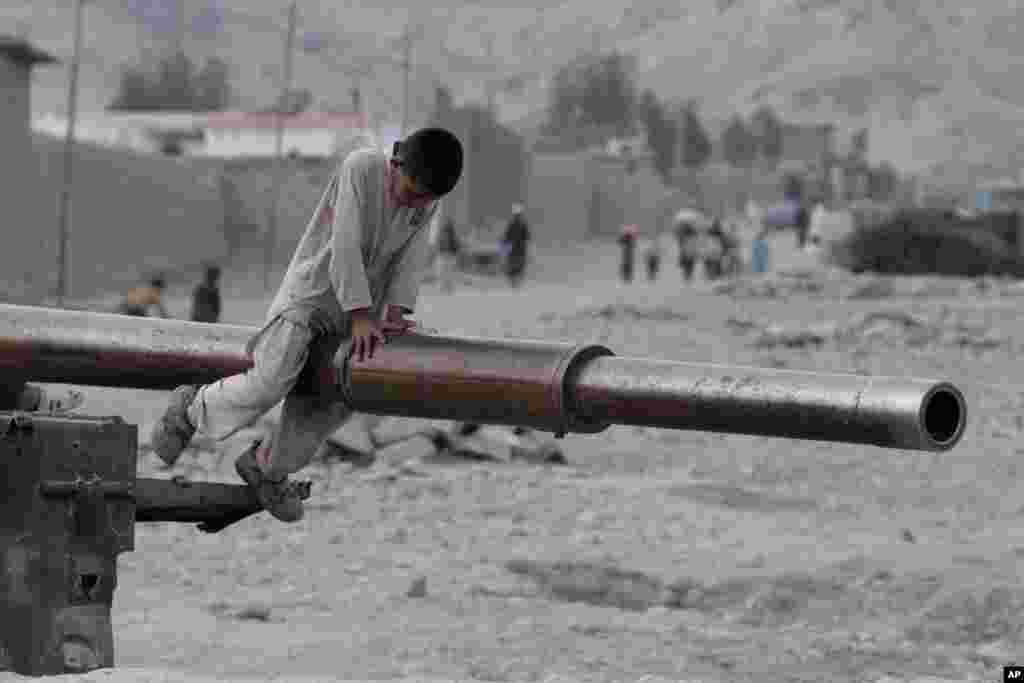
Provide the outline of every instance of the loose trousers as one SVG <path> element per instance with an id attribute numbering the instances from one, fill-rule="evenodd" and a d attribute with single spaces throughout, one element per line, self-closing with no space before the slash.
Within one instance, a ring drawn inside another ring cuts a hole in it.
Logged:
<path id="1" fill-rule="evenodd" d="M 294 474 L 308 465 L 325 439 L 344 424 L 352 414 L 342 398 L 334 367 L 334 358 L 343 341 L 342 335 L 316 334 L 311 328 L 278 316 L 264 328 L 252 349 L 253 367 L 247 371 L 201 387 L 188 410 L 189 419 L 199 432 L 217 440 L 223 440 L 252 425 L 284 399 L 280 423 L 271 438 L 265 441 L 258 458 L 265 473 L 273 478 Z"/>

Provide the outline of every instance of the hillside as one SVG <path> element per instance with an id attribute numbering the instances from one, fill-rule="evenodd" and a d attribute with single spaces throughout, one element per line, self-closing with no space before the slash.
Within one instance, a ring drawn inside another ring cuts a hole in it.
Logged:
<path id="1" fill-rule="evenodd" d="M 300 30 L 329 30 L 341 49 L 328 48 L 321 56 L 299 55 L 295 63 L 296 86 L 312 88 L 324 105 L 347 107 L 352 80 L 329 63 L 378 63 L 362 84 L 366 107 L 376 117 L 400 120 L 402 95 L 401 34 L 407 20 L 420 29 L 414 45 L 410 121 L 428 114 L 436 78 L 445 81 L 460 97 L 482 99 L 484 77 L 524 75 L 517 89 L 497 98 L 503 116 L 510 121 L 535 121 L 546 102 L 546 77 L 561 64 L 585 50 L 617 48 L 636 56 L 640 85 L 653 88 L 667 99 L 698 98 L 709 115 L 723 116 L 769 102 L 791 121 L 836 121 L 843 141 L 850 129 L 870 127 L 872 155 L 907 171 L 939 173 L 951 179 L 966 172 L 959 161 L 986 175 L 1016 174 L 1016 130 L 1024 118 L 1024 91 L 1012 83 L 1015 66 L 1024 62 L 1024 48 L 1015 39 L 1024 14 L 1013 0 L 988 0 L 970 7 L 938 0 L 700 0 L 682 4 L 665 0 L 595 3 L 571 0 L 539 10 L 524 2 L 515 8 L 449 0 L 424 9 L 411 1 L 382 3 L 307 0 L 300 4 Z M 266 106 L 276 94 L 276 68 L 280 61 L 285 2 L 230 2 L 224 31 L 219 40 L 188 38 L 192 53 L 218 54 L 233 63 L 242 107 Z M 126 9 L 129 0 L 90 0 L 81 102 L 85 111 L 101 109 L 117 87 L 118 65 L 160 45 L 142 34 Z M 70 53 L 71 10 L 57 0 L 11 1 L 0 8 L 0 21 L 62 56 Z M 60 67 L 39 70 L 35 111 L 62 110 L 67 76 Z M 487 36 L 493 36 L 493 54 L 505 67 L 500 75 L 487 68 Z M 198 12 L 202 0 L 186 0 L 189 12 Z"/>

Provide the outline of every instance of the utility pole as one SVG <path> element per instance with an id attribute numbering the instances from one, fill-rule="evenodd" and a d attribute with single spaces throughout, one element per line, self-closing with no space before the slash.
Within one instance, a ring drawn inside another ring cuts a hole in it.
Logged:
<path id="1" fill-rule="evenodd" d="M 412 39 L 409 26 L 407 22 L 403 38 L 403 60 L 402 64 L 404 81 L 403 82 L 403 95 L 402 118 L 401 130 L 400 135 L 404 138 L 408 124 L 409 108 L 410 75 L 411 67 L 411 53 Z"/>
<path id="2" fill-rule="evenodd" d="M 186 29 L 186 0 L 176 0 L 176 5 L 175 9 L 176 13 L 176 23 L 174 37 L 174 45 L 175 55 L 179 55 L 184 53 L 184 48 Z"/>
<path id="3" fill-rule="evenodd" d="M 264 282 L 265 291 L 269 292 L 271 284 L 278 228 L 280 198 L 284 177 L 283 142 L 287 100 L 291 90 L 294 44 L 297 20 L 297 3 L 291 2 L 288 12 L 288 26 L 284 44 L 283 65 L 280 94 L 275 113 L 275 169 L 271 211 L 269 216 L 267 233 L 265 237 Z"/>
<path id="4" fill-rule="evenodd" d="M 70 67 L 67 107 L 67 123 L 63 153 L 63 183 L 60 197 L 58 222 L 59 232 L 57 307 L 63 307 L 68 291 L 68 266 L 67 259 L 69 236 L 69 228 L 68 221 L 72 186 L 74 139 L 77 114 L 77 104 L 78 82 L 81 52 L 83 8 L 85 0 L 76 0 L 75 7 L 73 37 L 73 55 Z"/>
<path id="5" fill-rule="evenodd" d="M 491 117 L 496 119 L 495 102 L 496 98 L 495 85 L 495 74 L 491 74 L 485 82 L 485 86 L 487 109 Z M 486 55 L 488 63 L 494 65 L 494 35 L 489 33 L 485 41 Z"/>

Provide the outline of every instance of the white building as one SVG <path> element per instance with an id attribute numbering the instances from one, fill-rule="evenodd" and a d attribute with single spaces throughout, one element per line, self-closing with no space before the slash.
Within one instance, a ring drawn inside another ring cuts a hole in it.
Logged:
<path id="1" fill-rule="evenodd" d="M 221 158 L 258 157 L 270 157 L 276 154 L 276 116 L 272 113 L 227 112 L 211 114 L 207 117 L 204 128 L 205 142 L 201 154 Z M 282 152 L 290 156 L 295 155 L 306 158 L 326 158 L 334 155 L 351 144 L 354 138 L 368 135 L 364 117 L 359 114 L 335 114 L 319 112 L 308 112 L 285 118 L 282 139 Z"/>
<path id="2" fill-rule="evenodd" d="M 276 151 L 276 122 L 274 113 L 225 112 L 205 113 L 137 113 L 109 112 L 100 115 L 81 116 L 76 120 L 75 135 L 77 140 L 112 147 L 128 148 L 143 153 L 163 153 L 171 146 L 179 149 L 182 155 L 222 158 L 250 158 L 273 157 Z M 364 116 L 357 114 L 337 114 L 318 112 L 306 112 L 286 117 L 283 130 L 282 147 L 283 154 L 311 158 L 328 158 L 360 141 L 372 143 L 379 137 L 367 129 Z M 51 114 L 34 119 L 32 126 L 35 132 L 62 138 L 66 135 L 67 118 Z"/>

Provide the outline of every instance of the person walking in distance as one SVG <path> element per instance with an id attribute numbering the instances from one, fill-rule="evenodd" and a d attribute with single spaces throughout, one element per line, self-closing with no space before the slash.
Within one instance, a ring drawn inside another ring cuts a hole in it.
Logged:
<path id="1" fill-rule="evenodd" d="M 513 206 L 513 215 L 507 227 L 502 240 L 507 251 L 505 265 L 506 275 L 510 284 L 515 287 L 520 285 L 524 276 L 527 259 L 528 244 L 531 238 L 529 228 L 523 216 L 523 207 L 520 203 Z"/>
<path id="2" fill-rule="evenodd" d="M 441 219 L 438 238 L 436 263 L 437 267 L 437 275 L 441 290 L 447 293 L 454 291 L 454 282 L 457 265 L 458 255 L 460 251 L 460 243 L 454 221 L 449 215 Z"/>
<path id="3" fill-rule="evenodd" d="M 220 321 L 222 302 L 219 284 L 222 269 L 216 265 L 210 264 L 205 267 L 203 281 L 193 289 L 190 319 L 195 322 L 216 323 Z"/>
<path id="4" fill-rule="evenodd" d="M 449 130 L 425 127 L 396 144 L 391 154 L 370 147 L 348 153 L 330 180 L 297 247 L 260 331 L 247 343 L 253 363 L 252 369 L 204 386 L 180 386 L 173 393 L 167 409 L 154 428 L 151 439 L 153 450 L 170 467 L 198 432 L 220 441 L 254 423 L 284 399 L 280 422 L 268 438 L 254 441 L 235 461 L 236 473 L 253 489 L 260 503 L 278 520 L 294 523 L 303 517 L 302 490 L 288 478 L 309 464 L 324 439 L 346 421 L 352 412 L 341 399 L 334 363 L 337 354 L 356 364 L 370 358 L 393 335 L 402 335 L 416 324 L 405 316 L 414 312 L 423 271 L 427 268 L 430 254 L 428 228 L 439 199 L 452 191 L 462 174 L 463 146 Z"/>
<path id="5" fill-rule="evenodd" d="M 621 248 L 620 273 L 620 277 L 623 283 L 630 283 L 633 279 L 635 264 L 635 257 L 638 229 L 636 225 L 629 224 L 623 227 L 618 241 Z"/>

